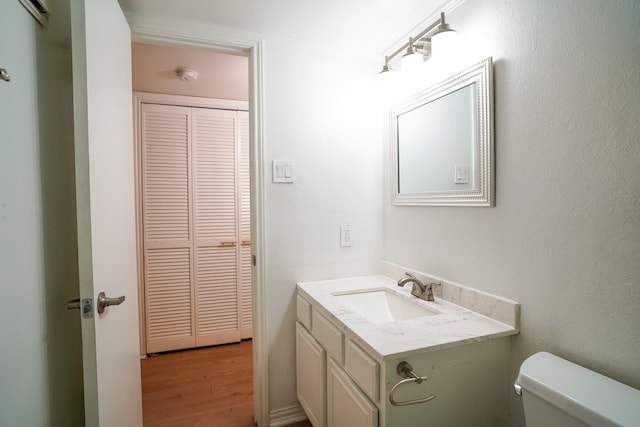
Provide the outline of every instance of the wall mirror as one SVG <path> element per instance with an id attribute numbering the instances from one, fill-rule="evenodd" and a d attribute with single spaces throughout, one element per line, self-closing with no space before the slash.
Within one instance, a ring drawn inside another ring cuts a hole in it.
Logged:
<path id="1" fill-rule="evenodd" d="M 391 149 L 392 204 L 400 206 L 494 206 L 493 82 L 491 58 L 487 58 L 396 105 L 390 109 Z"/>

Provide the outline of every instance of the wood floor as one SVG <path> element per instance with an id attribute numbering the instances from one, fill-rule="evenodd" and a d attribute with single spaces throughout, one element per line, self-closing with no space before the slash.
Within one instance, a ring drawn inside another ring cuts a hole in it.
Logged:
<path id="1" fill-rule="evenodd" d="M 165 353 L 141 360 L 144 427 L 253 427 L 252 341 L 248 340 L 240 343 L 190 350 Z M 312 425 L 307 421 L 294 424 L 288 427 L 306 427 Z"/>

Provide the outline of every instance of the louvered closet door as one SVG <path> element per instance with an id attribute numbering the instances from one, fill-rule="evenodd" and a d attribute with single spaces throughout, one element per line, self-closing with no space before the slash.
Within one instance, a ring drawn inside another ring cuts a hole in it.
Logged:
<path id="1" fill-rule="evenodd" d="M 143 104 L 141 124 L 142 128 L 142 203 L 143 217 L 146 321 L 146 344 L 148 353 L 195 346 L 195 333 L 194 328 L 195 314 L 193 310 L 194 294 L 192 288 L 194 273 L 190 220 L 191 214 L 189 155 L 190 108 L 147 104 Z"/>
<path id="2" fill-rule="evenodd" d="M 238 249 L 239 243 L 237 225 L 238 202 L 237 193 L 237 141 L 238 133 L 237 112 L 231 111 L 193 108 L 192 113 L 193 129 L 194 193 L 195 206 L 194 211 L 195 239 L 194 243 L 196 278 L 195 284 L 196 302 L 196 346 L 226 343 L 240 340 L 238 274 Z"/>
<path id="3" fill-rule="evenodd" d="M 252 338 L 252 273 L 250 203 L 250 156 L 249 117 L 248 112 L 238 112 L 239 152 L 239 204 L 240 208 L 239 217 L 239 231 L 241 244 L 239 254 L 240 269 L 238 278 L 240 290 L 239 312 L 240 316 L 240 334 L 243 339 Z"/>

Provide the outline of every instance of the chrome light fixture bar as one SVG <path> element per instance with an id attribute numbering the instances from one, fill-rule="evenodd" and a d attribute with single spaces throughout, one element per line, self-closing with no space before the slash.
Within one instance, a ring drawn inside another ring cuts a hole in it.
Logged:
<path id="1" fill-rule="evenodd" d="M 417 55 L 421 55 L 423 61 L 429 58 L 431 54 L 431 41 L 434 36 L 445 33 L 456 33 L 445 21 L 445 13 L 441 11 L 440 18 L 416 35 L 412 37 L 410 37 L 408 42 L 404 44 L 395 51 L 389 55 L 385 56 L 385 63 L 379 74 L 383 74 L 392 70 L 389 64 L 390 61 L 401 53 L 405 52 L 401 59 L 413 57 Z"/>

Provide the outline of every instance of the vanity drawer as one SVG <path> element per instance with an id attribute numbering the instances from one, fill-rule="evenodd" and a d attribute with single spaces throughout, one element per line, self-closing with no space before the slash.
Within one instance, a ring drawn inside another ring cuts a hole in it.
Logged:
<path id="1" fill-rule="evenodd" d="M 371 399 L 376 403 L 379 399 L 379 382 L 380 368 L 378 363 L 356 344 L 352 340 L 348 340 L 345 349 L 345 370 L 349 375 L 367 395 Z"/>
<path id="2" fill-rule="evenodd" d="M 316 310 L 312 310 L 312 334 L 320 343 L 330 356 L 342 365 L 344 362 L 344 336 L 342 332 L 327 319 Z"/>
<path id="3" fill-rule="evenodd" d="M 300 323 L 308 329 L 306 330 L 311 330 L 311 323 L 312 315 L 311 317 L 312 309 L 311 304 L 303 298 L 297 294 L 297 318 Z"/>

